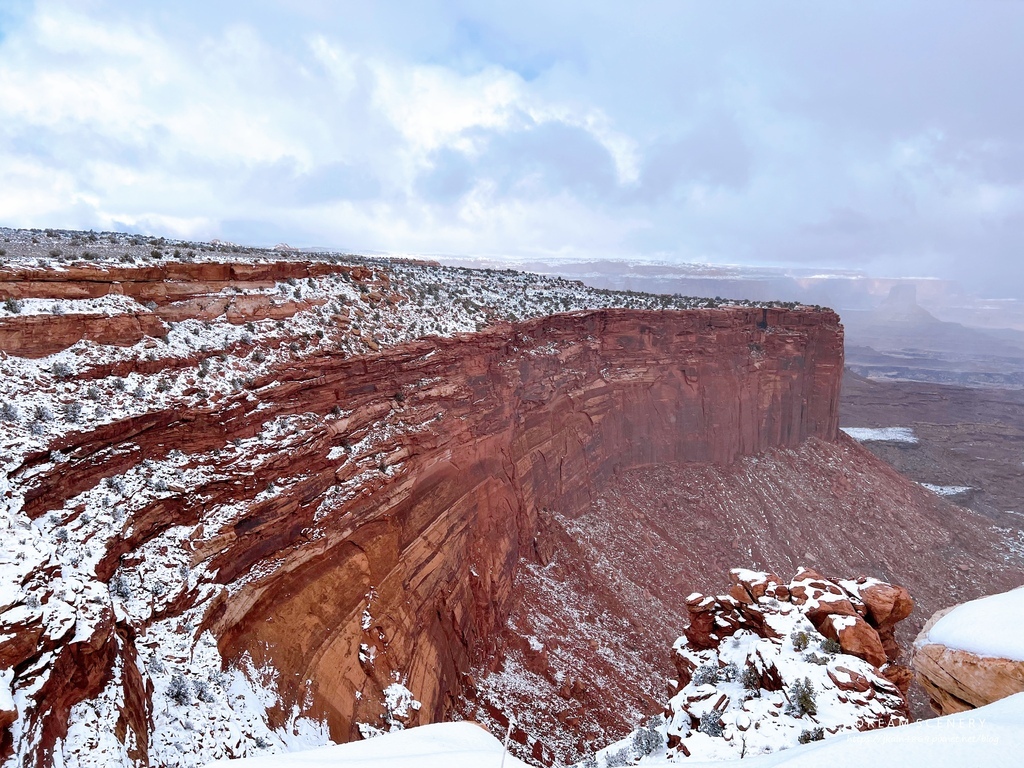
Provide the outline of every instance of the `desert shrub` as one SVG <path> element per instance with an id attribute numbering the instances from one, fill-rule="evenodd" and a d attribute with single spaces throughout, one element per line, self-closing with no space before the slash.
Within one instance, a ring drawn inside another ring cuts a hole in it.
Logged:
<path id="1" fill-rule="evenodd" d="M 786 709 L 787 713 L 796 717 L 816 714 L 816 699 L 814 685 L 807 676 L 802 681 L 798 680 L 790 687 L 788 693 L 789 703 Z"/>
<path id="2" fill-rule="evenodd" d="M 713 737 L 719 737 L 723 736 L 724 731 L 722 726 L 719 711 L 712 710 L 701 715 L 698 727 L 699 731 Z"/>
<path id="3" fill-rule="evenodd" d="M 162 377 L 157 380 L 155 387 L 157 392 L 162 393 L 169 391 L 171 388 L 171 383 L 166 377 Z"/>
<path id="4" fill-rule="evenodd" d="M 34 416 L 36 421 L 45 423 L 53 421 L 54 415 L 47 405 L 39 404 L 34 408 Z"/>
<path id="5" fill-rule="evenodd" d="M 730 663 L 720 669 L 719 674 L 723 682 L 734 682 L 739 676 L 739 669 L 735 663 L 730 662 Z"/>
<path id="6" fill-rule="evenodd" d="M 115 379 L 113 382 L 113 386 L 115 390 L 121 391 L 125 391 L 126 387 L 126 383 L 124 379 Z"/>
<path id="7" fill-rule="evenodd" d="M 96 401 L 100 400 L 102 396 L 101 390 L 95 385 L 90 385 L 87 390 L 86 397 L 91 400 Z"/>
<path id="8" fill-rule="evenodd" d="M 127 600 L 131 598 L 131 592 L 129 584 L 122 573 L 116 573 L 111 579 L 109 583 L 109 591 L 115 596 L 123 600 Z"/>
<path id="9" fill-rule="evenodd" d="M 170 699 L 181 706 L 186 706 L 192 704 L 192 691 L 189 682 L 181 672 L 174 672 L 167 690 L 167 694 Z"/>
<path id="10" fill-rule="evenodd" d="M 0 421 L 17 422 L 20 420 L 20 412 L 16 405 L 10 402 L 5 402 L 0 409 Z"/>
<path id="11" fill-rule="evenodd" d="M 825 653 L 831 655 L 839 654 L 843 651 L 841 645 L 836 639 L 827 638 L 820 645 L 820 650 Z"/>
<path id="12" fill-rule="evenodd" d="M 21 301 L 13 297 L 7 297 L 4 303 L 5 309 L 9 312 L 16 314 L 21 312 L 23 308 L 23 305 Z"/>
<path id="13" fill-rule="evenodd" d="M 56 303 L 50 306 L 50 310 L 51 314 L 55 315 L 60 316 L 65 314 L 65 308 L 60 303 Z"/>
<path id="14" fill-rule="evenodd" d="M 140 400 L 145 399 L 148 393 L 141 383 L 131 393 L 133 397 Z"/>
<path id="15" fill-rule="evenodd" d="M 718 666 L 709 664 L 699 666 L 694 672 L 691 681 L 694 685 L 717 685 L 720 680 L 720 674 Z"/>
<path id="16" fill-rule="evenodd" d="M 51 366 L 51 371 L 54 376 L 59 379 L 68 379 L 73 376 L 74 372 L 70 365 L 68 363 L 61 361 L 57 361 Z"/>
<path id="17" fill-rule="evenodd" d="M 59 542 L 66 543 L 69 539 L 69 534 L 66 527 L 58 527 L 55 532 L 55 537 Z"/>
<path id="18" fill-rule="evenodd" d="M 820 655 L 814 652 L 809 652 L 803 655 L 803 661 L 821 666 L 828 664 L 828 657 Z"/>
<path id="19" fill-rule="evenodd" d="M 792 633 L 791 637 L 793 646 L 796 651 L 804 651 L 809 645 L 809 638 L 806 632 L 800 631 Z"/>
<path id="20" fill-rule="evenodd" d="M 630 753 L 628 747 L 624 747 L 613 753 L 608 753 L 605 757 L 605 765 L 609 768 L 619 768 L 628 765 L 630 761 Z"/>
<path id="21" fill-rule="evenodd" d="M 202 702 L 209 703 L 215 701 L 214 694 L 210 685 L 206 680 L 196 680 L 193 684 L 197 698 Z"/>
<path id="22" fill-rule="evenodd" d="M 60 258 L 62 255 L 62 250 L 55 248 L 49 251 L 49 255 L 53 258 Z"/>
<path id="23" fill-rule="evenodd" d="M 815 741 L 823 740 L 824 736 L 824 729 L 820 726 L 810 730 L 803 730 L 798 738 L 799 744 L 806 744 Z"/>
<path id="24" fill-rule="evenodd" d="M 72 401 L 64 404 L 63 411 L 64 419 L 69 422 L 76 423 L 81 420 L 83 413 L 83 405 L 78 401 Z"/>
<path id="25" fill-rule="evenodd" d="M 157 478 L 151 481 L 150 486 L 154 491 L 161 492 L 165 492 L 169 490 L 168 482 L 161 478 Z"/>
<path id="26" fill-rule="evenodd" d="M 664 745 L 664 737 L 660 729 L 663 723 L 663 718 L 659 715 L 650 718 L 645 725 L 635 731 L 632 740 L 633 750 L 636 755 L 641 757 L 656 752 Z"/>
<path id="27" fill-rule="evenodd" d="M 745 666 L 740 677 L 740 681 L 744 688 L 749 691 L 760 691 L 761 677 L 757 670 L 752 666 Z"/>

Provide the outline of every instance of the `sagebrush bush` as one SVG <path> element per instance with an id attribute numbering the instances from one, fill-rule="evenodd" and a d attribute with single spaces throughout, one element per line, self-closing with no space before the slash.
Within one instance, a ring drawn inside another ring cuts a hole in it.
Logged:
<path id="1" fill-rule="evenodd" d="M 4 402 L 2 406 L 0 406 L 0 421 L 16 422 L 20 421 L 20 412 L 16 405 L 10 402 Z"/>
<path id="2" fill-rule="evenodd" d="M 610 753 L 605 756 L 605 765 L 609 768 L 620 768 L 629 764 L 630 760 L 630 755 L 628 747 L 624 747 L 614 753 Z"/>
<path id="3" fill-rule="evenodd" d="M 713 737 L 719 737 L 723 736 L 724 730 L 721 721 L 719 711 L 712 710 L 701 715 L 698 730 L 699 731 Z"/>
<path id="4" fill-rule="evenodd" d="M 820 645 L 820 650 L 826 654 L 833 655 L 842 653 L 842 648 L 840 643 L 836 639 L 827 638 Z"/>
<path id="5" fill-rule="evenodd" d="M 192 704 L 192 691 L 189 682 L 181 672 L 174 672 L 167 690 L 168 697 L 181 706 L 186 706 Z"/>
<path id="6" fill-rule="evenodd" d="M 127 600 L 131 598 L 131 592 L 129 584 L 122 573 L 116 573 L 111 579 L 109 583 L 110 592 L 114 595 L 123 600 Z"/>
<path id="7" fill-rule="evenodd" d="M 81 403 L 77 401 L 71 401 L 63 405 L 63 413 L 65 421 L 72 423 L 77 423 L 81 420 L 83 413 L 83 407 Z"/>
<path id="8" fill-rule="evenodd" d="M 719 668 L 715 665 L 707 664 L 700 666 L 694 671 L 691 682 L 695 685 L 717 685 L 720 681 L 720 675 Z"/>
<path id="9" fill-rule="evenodd" d="M 802 680 L 797 680 L 788 690 L 789 703 L 786 709 L 787 713 L 796 717 L 816 714 L 816 692 L 813 684 L 807 676 Z"/>
<path id="10" fill-rule="evenodd" d="M 802 731 L 798 738 L 799 744 L 806 744 L 815 741 L 819 741 L 824 739 L 824 728 L 819 726 L 813 729 Z"/>
<path id="11" fill-rule="evenodd" d="M 70 365 L 63 361 L 57 361 L 51 366 L 51 371 L 54 376 L 59 379 L 69 379 L 74 375 L 74 371 Z"/>
<path id="12" fill-rule="evenodd" d="M 657 715 L 651 717 L 646 724 L 635 731 L 632 740 L 633 750 L 636 755 L 640 757 L 651 754 L 661 749 L 665 742 L 664 737 L 660 729 L 664 721 L 663 716 Z"/>
<path id="13" fill-rule="evenodd" d="M 809 645 L 809 637 L 807 633 L 802 631 L 794 632 L 791 636 L 793 646 L 796 651 L 804 651 Z"/>

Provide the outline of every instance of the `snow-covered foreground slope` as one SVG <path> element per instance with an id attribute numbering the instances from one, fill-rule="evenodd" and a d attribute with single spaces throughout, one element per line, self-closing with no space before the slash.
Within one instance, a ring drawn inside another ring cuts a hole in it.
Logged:
<path id="1" fill-rule="evenodd" d="M 741 766 L 747 768 L 859 768 L 884 765 L 905 768 L 964 768 L 970 766 L 1006 766 L 1018 764 L 1024 745 L 1024 694 L 1019 694 L 974 711 L 916 723 L 898 728 L 846 735 L 742 761 L 698 762 L 682 759 L 671 762 L 655 754 L 638 763 L 651 768 L 684 764 L 689 768 Z M 470 723 L 444 723 L 419 727 L 367 741 L 284 755 L 211 763 L 210 768 L 362 768 L 500 768 L 503 748 L 498 740 Z M 526 764 L 508 755 L 504 763 L 507 768 L 520 768 Z"/>
<path id="2" fill-rule="evenodd" d="M 502 764 L 507 768 L 527 768 L 527 764 L 510 755 L 504 755 L 503 745 L 484 729 L 470 722 L 454 722 L 434 724 L 388 734 L 371 740 L 287 754 L 237 760 L 226 760 L 210 763 L 209 768 L 330 768 L 337 766 L 348 768 L 388 768 L 392 766 L 414 766 L 418 768 L 499 768 Z"/>

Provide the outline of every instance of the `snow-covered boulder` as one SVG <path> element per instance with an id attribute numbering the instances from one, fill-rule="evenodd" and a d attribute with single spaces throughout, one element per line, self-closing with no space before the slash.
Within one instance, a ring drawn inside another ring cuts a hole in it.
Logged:
<path id="1" fill-rule="evenodd" d="M 928 694 L 933 708 L 938 714 L 948 714 L 980 707 L 1024 690 L 1024 586 L 1011 591 L 978 599 L 938 612 L 929 620 L 916 640 L 913 663 L 919 682 Z"/>

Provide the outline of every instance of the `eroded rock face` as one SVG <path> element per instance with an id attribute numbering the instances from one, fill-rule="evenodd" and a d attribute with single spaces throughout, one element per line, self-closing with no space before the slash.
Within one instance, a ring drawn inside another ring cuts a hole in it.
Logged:
<path id="1" fill-rule="evenodd" d="M 184 480 L 155 485 L 157 493 L 111 533 L 88 533 L 97 581 L 109 583 L 113 612 L 88 594 L 47 595 L 41 608 L 28 610 L 14 634 L 25 636 L 43 615 L 51 617 L 38 643 L 4 647 L 0 665 L 27 671 L 14 686 L 39 686 L 12 747 L 41 765 L 64 736 L 72 709 L 97 691 L 124 702 L 115 723 L 133 760 L 146 760 L 148 722 L 161 716 L 151 697 L 179 695 L 156 665 L 161 644 L 210 635 L 227 667 L 275 671 L 276 703 L 268 710 L 272 726 L 286 726 L 294 710 L 326 722 L 335 740 L 358 738 L 361 726 L 382 727 L 397 714 L 388 691 L 400 684 L 420 705 L 402 709 L 406 724 L 439 720 L 458 706 L 472 663 L 489 657 L 511 610 L 516 573 L 523 558 L 536 558 L 541 509 L 581 510 L 617 471 L 657 462 L 729 462 L 774 446 L 796 446 L 808 438 L 836 439 L 842 331 L 831 312 L 742 309 L 673 312 L 607 310 L 560 315 L 455 338 L 415 342 L 357 357 L 321 353 L 253 382 L 250 390 L 191 411 L 157 411 L 64 437 L 50 447 L 61 455 L 33 454 L 9 478 L 27 516 L 47 526 L 55 510 L 87 534 L 98 522 L 78 518 L 113 475 L 129 478 L 169 462 Z M 158 593 L 147 591 L 165 567 L 183 573 L 181 582 Z M 82 620 L 63 623 L 64 604 Z M 47 578 L 43 567 L 27 583 Z"/>

